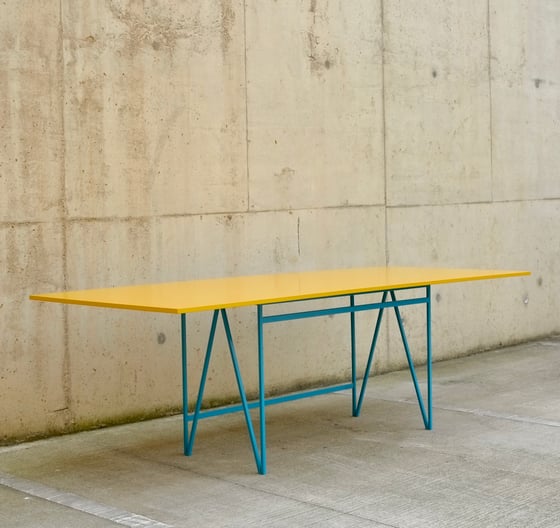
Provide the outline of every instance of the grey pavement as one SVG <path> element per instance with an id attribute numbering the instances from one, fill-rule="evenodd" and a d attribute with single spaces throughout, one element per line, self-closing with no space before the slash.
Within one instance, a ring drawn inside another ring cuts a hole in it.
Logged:
<path id="1" fill-rule="evenodd" d="M 170 527 L 492 527 L 560 527 L 560 338 L 552 338 L 434 364 L 434 431 L 424 430 L 407 370 L 371 378 L 361 417 L 351 418 L 349 393 L 335 393 L 267 408 L 268 440 L 268 475 L 258 476 L 241 413 L 201 421 L 193 457 L 183 457 L 181 417 L 172 417 L 0 448 L 0 526 L 14 528 L 113 527 L 117 526 Z"/>

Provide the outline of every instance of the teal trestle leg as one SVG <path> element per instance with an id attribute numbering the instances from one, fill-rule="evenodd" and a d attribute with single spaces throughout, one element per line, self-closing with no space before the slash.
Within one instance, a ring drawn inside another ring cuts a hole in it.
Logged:
<path id="1" fill-rule="evenodd" d="M 403 345 L 422 417 L 425 428 L 432 429 L 432 355 L 431 332 L 431 295 L 430 286 L 426 286 L 426 297 L 418 299 L 422 303 L 426 304 L 427 365 L 427 401 L 425 405 L 416 373 L 399 308 L 399 306 L 413 303 L 405 300 L 398 302 L 394 290 L 383 291 L 382 301 L 378 305 L 378 313 L 369 353 L 358 397 L 357 393 L 356 370 L 355 316 L 355 306 L 354 296 L 350 296 L 351 334 L 352 378 L 352 393 L 353 417 L 360 415 L 373 361 L 378 339 L 381 323 L 385 308 L 393 308 L 395 313 Z M 392 301 L 386 301 L 389 294 Z"/>
<path id="2" fill-rule="evenodd" d="M 186 315 L 184 312 L 181 316 L 181 341 L 182 363 L 182 395 L 183 417 L 183 451 L 186 456 L 187 454 L 188 432 L 189 432 L 188 423 L 188 392 L 187 369 L 187 330 Z"/>
<path id="3" fill-rule="evenodd" d="M 216 309 L 213 314 L 207 347 L 194 412 L 189 415 L 188 410 L 187 377 L 186 344 L 186 322 L 183 313 L 182 320 L 183 377 L 184 453 L 189 457 L 192 453 L 199 420 L 201 416 L 201 411 L 204 393 L 214 342 L 218 318 L 221 314 L 231 359 L 234 370 L 241 402 L 241 409 L 243 410 L 254 456 L 258 469 L 261 464 L 261 454 L 258 447 L 250 414 L 249 407 L 232 336 L 226 309 Z M 232 411 L 228 408 L 215 411 L 212 415 L 225 414 Z M 188 422 L 193 422 L 189 433 Z"/>
<path id="4" fill-rule="evenodd" d="M 265 393 L 265 380 L 264 357 L 264 329 L 263 306 L 258 304 L 257 309 L 258 344 L 259 400 L 259 417 L 260 435 L 261 457 L 260 461 L 257 460 L 257 467 L 260 474 L 265 475 L 267 471 L 266 444 L 266 440 Z"/>
<path id="5" fill-rule="evenodd" d="M 425 428 L 432 429 L 432 413 L 431 390 L 431 342 L 430 299 L 430 293 L 428 285 L 426 298 L 427 310 L 427 334 L 428 338 L 427 363 L 427 409 L 426 409 L 419 384 L 409 346 L 406 336 L 402 319 L 398 304 L 393 305 L 402 341 L 413 383 Z M 390 290 L 390 295 L 393 302 L 396 303 L 396 297 L 394 291 Z"/>
<path id="6" fill-rule="evenodd" d="M 372 365 L 379 334 L 382 319 L 385 307 L 379 307 L 375 328 L 364 374 L 358 401 L 353 408 L 353 416 L 359 416 L 362 408 L 364 396 Z M 383 294 L 381 304 L 386 303 L 387 294 L 386 290 Z"/>
<path id="7" fill-rule="evenodd" d="M 426 307 L 426 359 L 427 363 L 426 367 L 427 371 L 427 395 L 428 417 L 428 423 L 424 426 L 430 431 L 433 427 L 433 416 L 432 387 L 432 345 L 431 322 L 431 287 L 429 284 L 426 288 L 426 300 L 427 298 Z"/>
<path id="8" fill-rule="evenodd" d="M 352 395 L 352 416 L 358 416 L 359 412 L 357 409 L 357 384 L 356 351 L 355 321 L 355 312 L 353 309 L 355 306 L 355 295 L 350 295 L 350 307 L 352 310 L 350 313 L 351 351 L 351 373 Z"/>

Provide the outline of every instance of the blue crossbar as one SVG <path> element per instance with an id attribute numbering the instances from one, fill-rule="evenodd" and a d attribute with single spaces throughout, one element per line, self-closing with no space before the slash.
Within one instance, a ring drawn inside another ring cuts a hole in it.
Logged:
<path id="1" fill-rule="evenodd" d="M 268 406 L 302 399 L 350 389 L 353 387 L 352 382 L 338 385 L 309 390 L 273 397 L 265 398 L 265 406 Z M 217 408 L 201 410 L 198 415 L 199 419 L 235 413 L 243 410 L 243 405 L 239 404 L 235 404 Z M 248 402 L 248 409 L 254 409 L 259 407 L 259 400 Z M 194 417 L 194 413 L 188 413 L 188 421 L 193 421 Z"/>

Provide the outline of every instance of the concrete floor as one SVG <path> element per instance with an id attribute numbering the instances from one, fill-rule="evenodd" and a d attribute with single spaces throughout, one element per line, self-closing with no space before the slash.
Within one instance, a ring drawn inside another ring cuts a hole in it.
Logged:
<path id="1" fill-rule="evenodd" d="M 502 349 L 462 359 L 438 363 L 434 367 L 434 431 L 424 431 L 408 372 L 391 373 L 372 379 L 360 419 L 350 417 L 348 393 L 331 394 L 268 408 L 268 476 L 260 476 L 256 472 L 242 415 L 231 415 L 201 421 L 193 458 L 181 456 L 181 417 L 174 417 L 66 436 L 0 449 L 0 527 L 94 528 L 118 526 L 167 527 L 306 527 L 560 527 L 560 337 Z"/>

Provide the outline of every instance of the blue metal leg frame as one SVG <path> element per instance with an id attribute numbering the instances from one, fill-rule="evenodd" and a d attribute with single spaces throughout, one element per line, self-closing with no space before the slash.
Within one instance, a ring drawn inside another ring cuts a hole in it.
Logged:
<path id="1" fill-rule="evenodd" d="M 379 310 L 376 323 L 369 354 L 364 373 L 358 401 L 353 404 L 353 416 L 357 417 L 360 415 L 366 388 L 373 362 L 374 354 L 376 347 L 382 319 L 385 308 L 381 307 Z M 386 303 L 387 293 L 389 292 L 383 292 L 382 303 Z M 353 392 L 357 392 L 356 387 L 356 383 L 354 380 L 354 385 Z M 355 333 L 355 328 L 353 328 L 351 333 Z M 352 340 L 355 340 L 354 335 Z M 354 313 L 351 314 L 353 317 Z"/>
<path id="2" fill-rule="evenodd" d="M 432 429 L 432 348 L 431 325 L 431 286 L 425 286 L 425 296 L 398 300 L 394 290 L 367 293 L 382 293 L 382 298 L 380 302 L 356 304 L 356 296 L 361 294 L 350 295 L 349 305 L 332 308 L 310 310 L 264 316 L 262 304 L 257 306 L 258 362 L 258 401 L 248 403 L 227 314 L 225 309 L 214 309 L 204 362 L 194 411 L 189 414 L 188 403 L 187 366 L 187 332 L 186 315 L 181 313 L 181 330 L 183 397 L 183 415 L 184 455 L 192 454 L 199 419 L 243 411 L 258 472 L 264 475 L 267 471 L 266 444 L 266 421 L 265 410 L 266 406 L 348 389 L 352 390 L 352 416 L 360 416 L 368 380 L 370 375 L 384 311 L 393 307 L 425 429 Z M 269 323 L 338 314 L 350 313 L 351 381 L 334 386 L 304 391 L 299 393 L 267 398 L 265 388 L 264 325 Z M 241 400 L 240 404 L 214 409 L 202 410 L 202 403 L 218 320 L 221 315 Z M 426 304 L 426 352 L 427 372 L 426 376 L 427 394 L 425 403 L 418 380 L 399 308 L 406 305 Z M 356 326 L 355 313 L 369 310 L 379 310 L 361 385 L 358 388 L 356 350 Z M 259 441 L 257 441 L 250 411 L 258 407 L 259 431 Z"/>
<path id="3" fill-rule="evenodd" d="M 201 376 L 195 408 L 192 414 L 188 414 L 187 372 L 186 349 L 186 321 L 183 313 L 182 322 L 183 370 L 183 412 L 184 434 L 184 454 L 188 456 L 192 455 L 199 418 L 204 417 L 201 412 L 202 403 L 214 341 L 218 318 L 221 314 L 231 359 L 235 374 L 241 401 L 241 409 L 243 410 L 256 463 L 260 473 L 261 461 L 251 418 L 245 390 L 238 362 L 227 314 L 225 309 L 214 310 L 205 358 Z M 189 431 L 188 426 L 189 422 L 193 422 Z"/>

